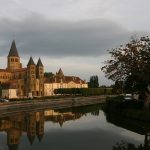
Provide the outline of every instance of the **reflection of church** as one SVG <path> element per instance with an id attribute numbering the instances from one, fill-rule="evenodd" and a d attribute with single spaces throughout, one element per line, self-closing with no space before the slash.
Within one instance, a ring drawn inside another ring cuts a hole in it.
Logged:
<path id="1" fill-rule="evenodd" d="M 67 122 L 65 121 L 75 120 L 79 119 L 82 115 L 83 114 L 77 113 L 68 112 L 62 113 L 56 112 L 52 110 L 47 110 L 49 111 L 45 111 L 45 119 L 48 120 L 52 121 L 54 123 L 59 123 L 59 124 L 62 128 L 63 123 Z"/>
<path id="2" fill-rule="evenodd" d="M 0 132 L 5 131 L 7 134 L 7 144 L 10 150 L 17 150 L 19 145 L 21 141 L 20 140 L 23 132 L 25 132 L 27 133 L 27 137 L 31 145 L 32 145 L 36 137 L 39 141 L 39 143 L 42 139 L 44 135 L 44 121 L 51 121 L 57 123 L 59 123 L 61 127 L 65 121 L 74 120 L 80 118 L 82 115 L 78 113 L 76 114 L 70 113 L 72 112 L 64 113 L 59 113 L 52 110 L 46 110 L 48 111 L 43 111 L 33 112 L 18 114 L 14 116 L 7 117 L 0 119 Z"/>
<path id="3" fill-rule="evenodd" d="M 35 112 L 24 114 L 17 115 L 17 117 L 10 117 L 4 118 L 0 120 L 0 131 L 6 131 L 7 133 L 7 144 L 9 148 L 10 149 L 17 150 L 18 148 L 18 144 L 20 143 L 20 139 L 22 134 L 22 132 L 26 132 L 27 134 L 28 139 L 31 145 L 32 144 L 33 144 L 36 135 L 40 142 L 41 141 L 44 134 L 44 112 L 40 111 L 42 112 Z"/>

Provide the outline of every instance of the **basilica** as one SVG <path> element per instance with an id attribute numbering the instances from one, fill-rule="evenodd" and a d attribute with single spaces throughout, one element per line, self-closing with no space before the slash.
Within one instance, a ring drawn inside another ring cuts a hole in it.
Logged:
<path id="1" fill-rule="evenodd" d="M 6 69 L 0 69 L 0 83 L 2 90 L 1 96 L 4 98 L 20 98 L 38 96 L 38 97 L 45 96 L 49 96 L 54 95 L 54 90 L 58 88 L 86 88 L 88 87 L 85 81 L 79 78 L 80 77 L 70 76 L 65 76 L 62 71 L 61 69 L 55 74 L 51 77 L 44 77 L 44 66 L 40 58 L 39 58 L 37 63 L 36 64 L 31 56 L 26 67 L 23 67 L 20 58 L 15 42 L 16 41 L 13 41 L 8 55 L 7 58 L 7 65 Z"/>

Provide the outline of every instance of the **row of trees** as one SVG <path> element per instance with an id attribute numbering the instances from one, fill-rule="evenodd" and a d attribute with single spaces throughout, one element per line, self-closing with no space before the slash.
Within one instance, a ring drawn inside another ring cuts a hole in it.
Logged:
<path id="1" fill-rule="evenodd" d="M 97 75 L 93 75 L 92 77 L 91 75 L 89 82 L 88 83 L 88 87 L 91 88 L 98 88 L 99 86 L 98 76 Z"/>
<path id="2" fill-rule="evenodd" d="M 112 94 L 112 89 L 110 88 L 61 88 L 59 89 L 55 89 L 54 92 L 55 94 L 68 95 L 77 95 L 86 96 L 101 95 L 108 94 L 106 95 Z"/>

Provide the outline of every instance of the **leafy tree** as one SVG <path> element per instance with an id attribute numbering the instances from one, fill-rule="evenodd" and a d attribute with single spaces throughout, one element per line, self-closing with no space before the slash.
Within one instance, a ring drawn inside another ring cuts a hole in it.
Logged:
<path id="1" fill-rule="evenodd" d="M 95 76 L 91 76 L 90 79 L 90 81 L 88 83 L 88 87 L 91 88 L 98 88 L 99 87 L 98 76 L 96 74 Z"/>
<path id="2" fill-rule="evenodd" d="M 132 92 L 137 91 L 141 93 L 141 95 L 148 91 L 148 87 L 150 82 L 150 41 L 148 37 L 141 37 L 140 39 L 134 38 L 132 37 L 128 44 L 122 45 L 118 48 L 117 48 L 110 50 L 109 51 L 110 54 L 112 59 L 108 60 L 105 62 L 105 66 L 100 69 L 105 73 L 105 74 L 108 79 L 111 79 L 116 82 L 122 81 L 124 86 L 124 90 Z"/>
<path id="3" fill-rule="evenodd" d="M 102 85 L 98 87 L 102 88 L 107 88 L 107 86 L 105 85 Z"/>
<path id="4" fill-rule="evenodd" d="M 116 81 L 114 85 L 112 86 L 113 90 L 112 88 L 113 92 L 113 93 L 117 94 L 121 94 L 123 91 L 123 82 L 121 81 Z"/>
<path id="5" fill-rule="evenodd" d="M 48 78 L 53 76 L 54 74 L 51 72 L 45 72 L 44 75 L 44 77 L 48 77 Z"/>

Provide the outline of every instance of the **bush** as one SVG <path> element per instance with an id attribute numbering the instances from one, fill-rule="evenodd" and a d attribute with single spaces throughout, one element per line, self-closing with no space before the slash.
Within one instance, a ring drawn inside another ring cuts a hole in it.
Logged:
<path id="1" fill-rule="evenodd" d="M 74 95 L 89 96 L 104 95 L 106 94 L 108 95 L 112 94 L 112 89 L 110 88 L 61 88 L 59 89 L 55 89 L 54 92 L 55 94 L 68 95 Z"/>

